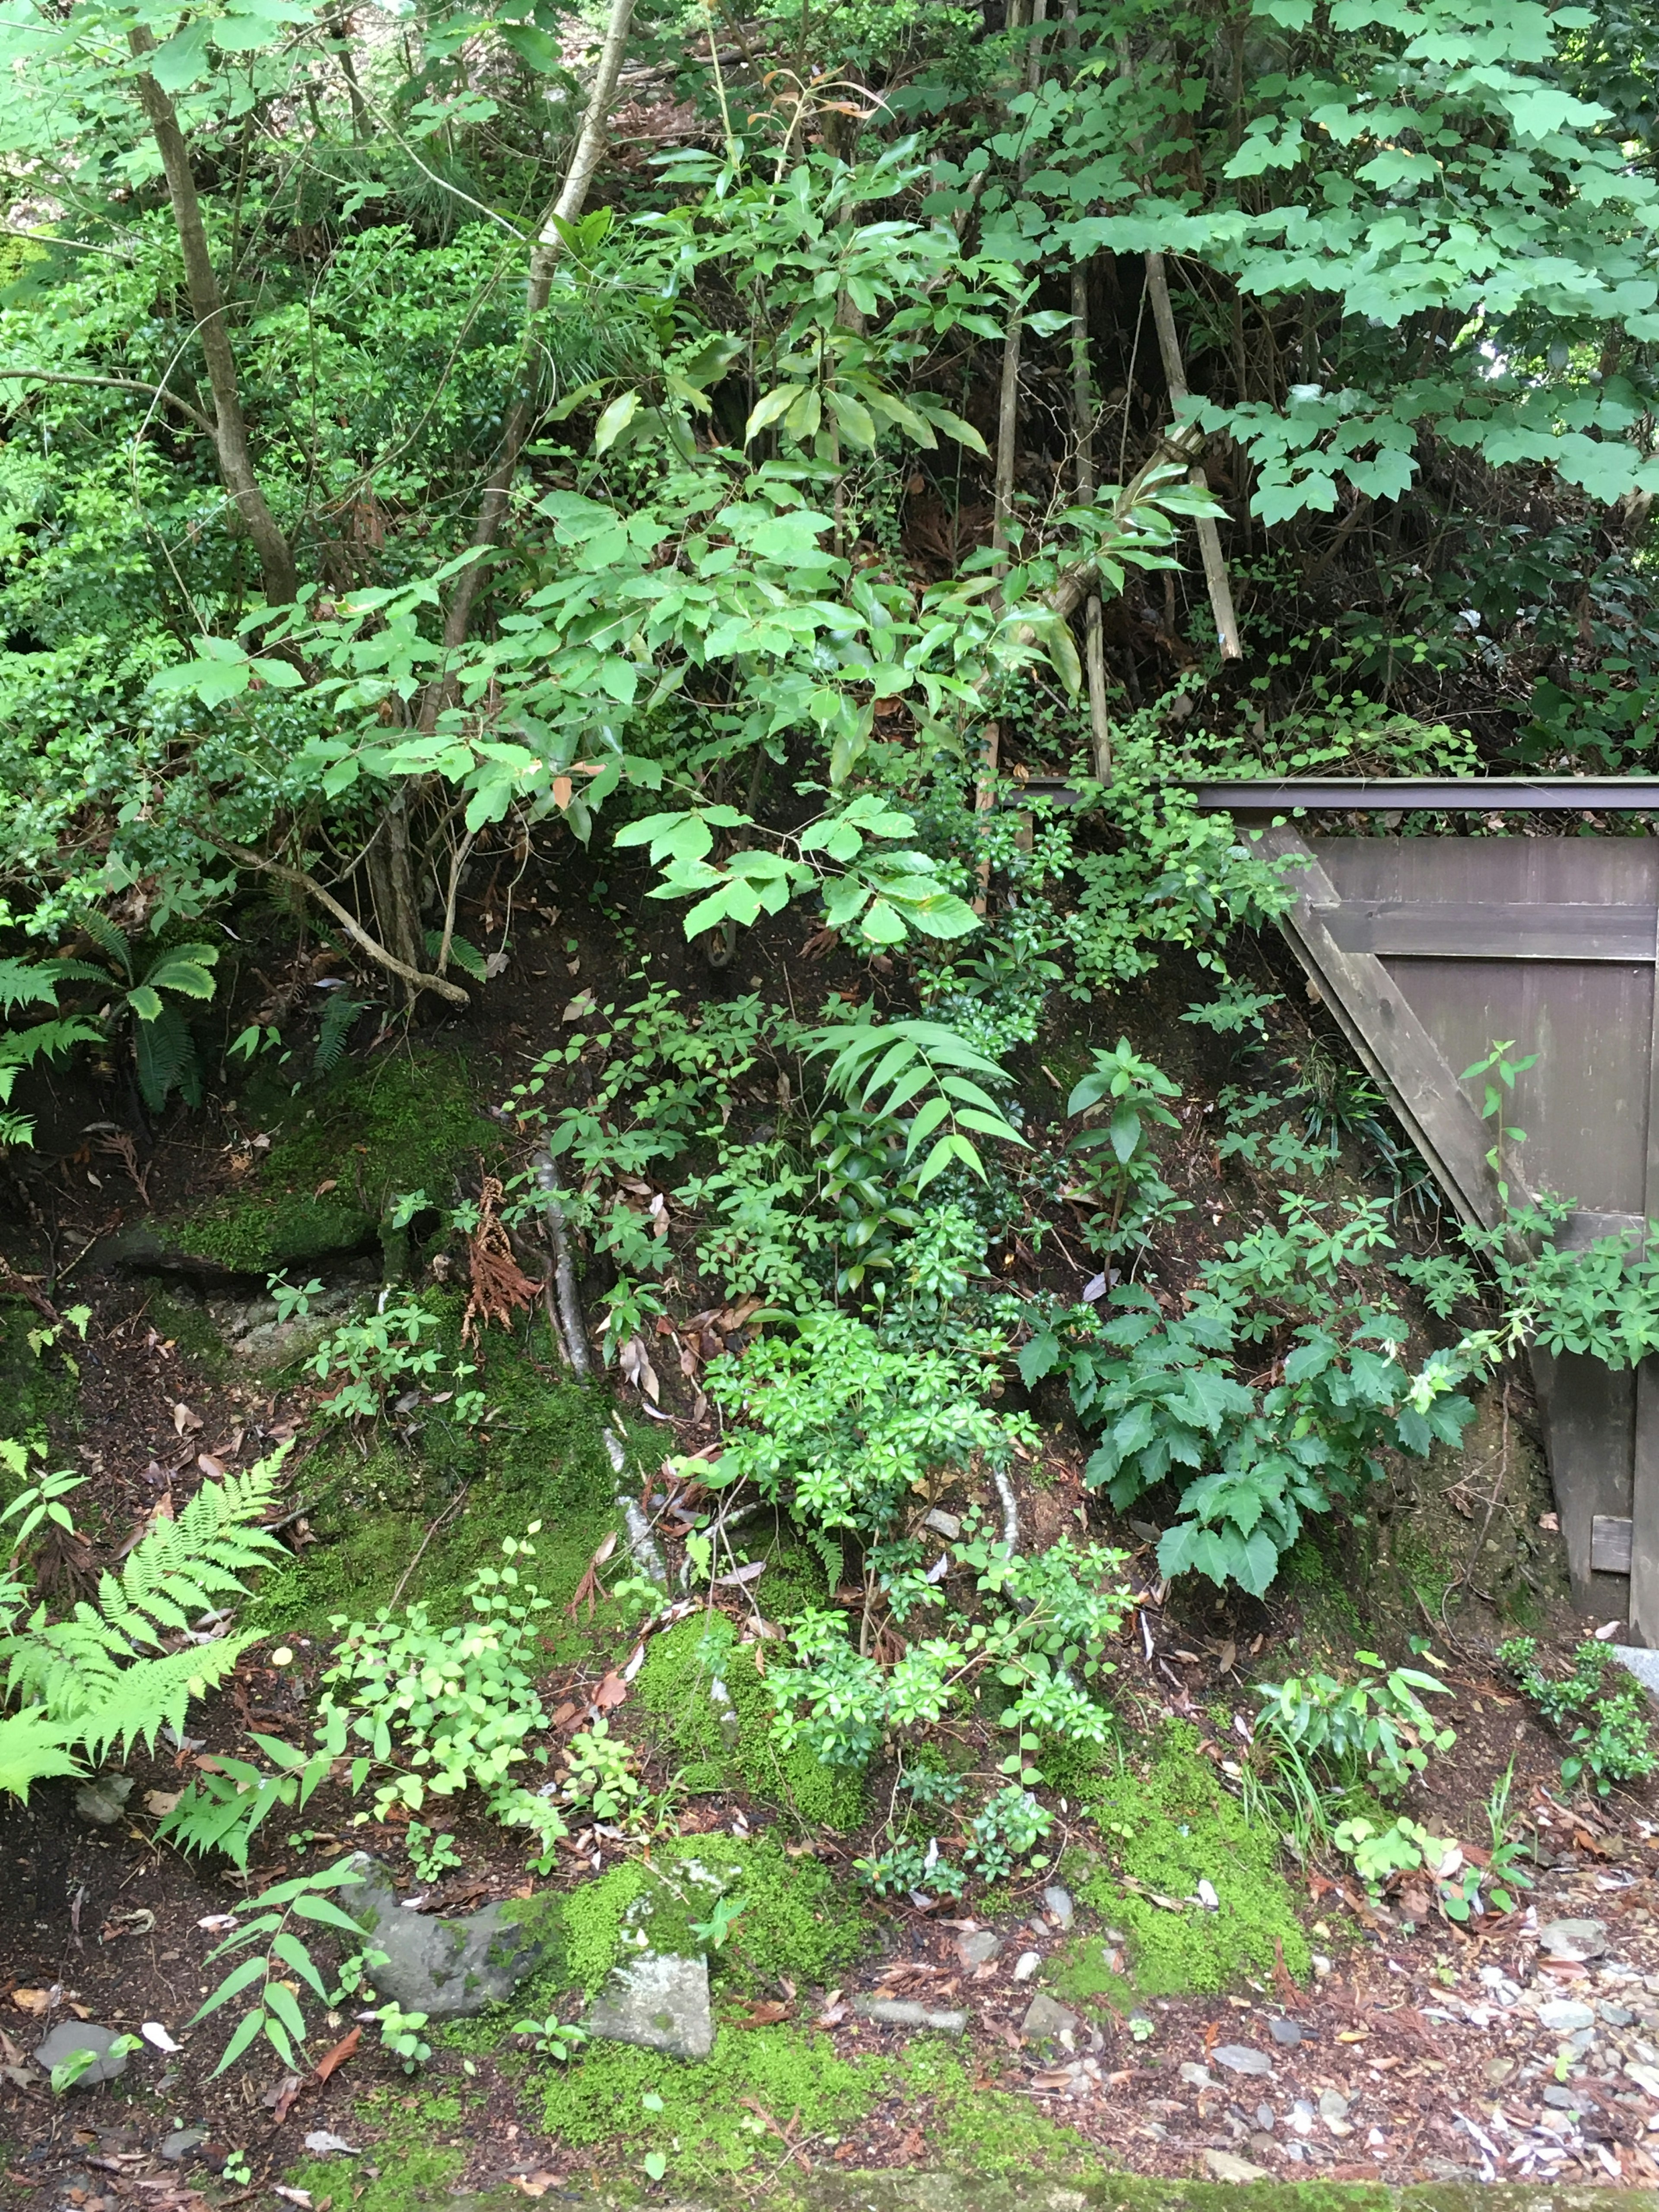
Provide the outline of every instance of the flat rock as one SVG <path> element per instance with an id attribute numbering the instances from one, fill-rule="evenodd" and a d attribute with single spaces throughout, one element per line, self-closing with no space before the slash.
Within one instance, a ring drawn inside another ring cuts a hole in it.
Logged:
<path id="1" fill-rule="evenodd" d="M 422 2011 L 432 2020 L 470 2016 L 510 1998 L 517 1984 L 541 1962 L 549 1947 L 538 1934 L 544 1904 L 538 1899 L 502 1900 L 456 1918 L 402 1911 L 387 1869 L 367 1854 L 358 1854 L 351 1863 L 364 1879 L 336 1893 L 337 1902 L 371 1938 L 370 1950 L 386 1954 L 385 1962 L 371 1967 L 369 1978 L 375 1990 L 408 2011 Z"/>
<path id="2" fill-rule="evenodd" d="M 690 2060 L 708 2057 L 714 2038 L 706 1958 L 647 1952 L 613 1969 L 610 1979 L 585 2014 L 582 2023 L 592 2037 L 636 2045 Z"/>
<path id="3" fill-rule="evenodd" d="M 1271 2180 L 1273 2177 L 1263 2167 L 1223 2149 L 1206 2147 L 1203 2154 L 1206 2167 L 1214 2180 L 1229 2183 L 1255 2183 Z"/>
<path id="4" fill-rule="evenodd" d="M 158 2147 L 158 2154 L 163 2160 L 178 2163 L 186 2159 L 207 2140 L 207 2130 L 198 2128 L 187 2128 L 176 2130 L 169 2134 Z"/>
<path id="5" fill-rule="evenodd" d="M 74 2086 L 81 2089 L 118 2077 L 125 2069 L 128 2053 L 112 2049 L 118 2039 L 117 2030 L 90 2022 L 70 2021 L 53 2027 L 34 2051 L 35 2063 L 47 2074 L 78 2051 L 90 2051 L 96 2054 L 94 2062 L 79 2075 Z"/>
<path id="6" fill-rule="evenodd" d="M 1178 2069 L 1179 2079 L 1185 2084 L 1201 2090 L 1213 2087 L 1212 2078 L 1206 2067 L 1195 2062 L 1182 2062 Z"/>
<path id="7" fill-rule="evenodd" d="M 76 1791 L 74 1801 L 76 1812 L 82 1819 L 95 1826 L 114 1826 L 121 1818 L 135 1784 L 131 1776 L 111 1772 L 96 1775 Z"/>
<path id="8" fill-rule="evenodd" d="M 1074 1904 L 1069 1891 L 1059 1885 L 1051 1885 L 1044 1889 L 1042 1895 L 1045 1910 L 1058 1922 L 1062 1929 L 1070 1929 L 1074 1918 Z"/>
<path id="9" fill-rule="evenodd" d="M 1589 1960 L 1601 1956 L 1606 1952 L 1607 1930 L 1604 1923 L 1593 1918 L 1565 1918 L 1551 1922 L 1539 1930 L 1539 1948 L 1544 1957 L 1569 1961 Z"/>
<path id="10" fill-rule="evenodd" d="M 1237 2074 L 1261 2076 L 1271 2075 L 1273 2070 L 1272 2061 L 1266 2054 L 1249 2046 L 1227 2045 L 1216 2047 L 1210 2054 L 1212 2062 Z"/>
<path id="11" fill-rule="evenodd" d="M 854 1999 L 854 2011 L 860 2018 L 877 2025 L 930 2030 L 939 2033 L 958 2034 L 966 2031 L 969 2017 L 965 2010 L 929 2008 L 917 2001 L 862 1996 Z"/>
<path id="12" fill-rule="evenodd" d="M 1291 2049 L 1297 2047 L 1304 2039 L 1304 2032 L 1297 2023 L 1287 2018 L 1276 2018 L 1269 2021 L 1269 2033 L 1273 2041 L 1282 2048 Z"/>
<path id="13" fill-rule="evenodd" d="M 1349 2110 L 1349 2100 L 1344 2094 L 1332 2088 L 1325 2088 L 1321 2094 L 1318 2101 L 1318 2110 L 1321 2117 L 1330 2122 L 1340 2122 L 1345 2120 Z"/>
<path id="14" fill-rule="evenodd" d="M 1036 1951 L 1029 1950 L 1022 1954 L 1016 1963 L 1013 1972 L 1013 1978 L 1017 1983 L 1027 1981 L 1035 1976 L 1042 1965 L 1042 1955 Z"/>
<path id="15" fill-rule="evenodd" d="M 979 1929 L 960 1936 L 957 1946 L 958 1956 L 963 1966 L 970 1969 L 994 1960 L 1003 1948 L 1002 1939 L 992 1929 Z"/>
<path id="16" fill-rule="evenodd" d="M 1540 2025 L 1550 2032 L 1568 2035 L 1595 2028 L 1595 2014 L 1589 2006 L 1571 1999 L 1561 1998 L 1549 2001 L 1537 2007 L 1537 2017 Z"/>
<path id="17" fill-rule="evenodd" d="M 1027 2042 L 1045 2041 L 1057 2037 L 1064 2031 L 1075 2031 L 1079 2025 L 1079 2016 L 1047 1993 L 1040 1991 L 1032 2000 L 1021 2023 L 1020 2035 Z"/>

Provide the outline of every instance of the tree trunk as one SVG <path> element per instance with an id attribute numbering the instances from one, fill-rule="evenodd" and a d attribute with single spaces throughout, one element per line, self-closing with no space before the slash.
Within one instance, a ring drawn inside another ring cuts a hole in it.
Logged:
<path id="1" fill-rule="evenodd" d="M 388 802 L 366 855 L 380 939 L 397 960 L 409 969 L 422 971 L 425 967 L 425 945 L 415 884 L 409 831 L 408 786 L 400 786 Z M 408 987 L 411 1000 L 417 994 L 415 985 Z"/>
<path id="2" fill-rule="evenodd" d="M 1224 659 L 1241 659 L 1242 649 L 1228 574 L 1216 524 L 1211 516 L 1198 520 L 1196 528 L 1220 650 Z M 1188 396 L 1178 336 L 1174 321 L 1162 252 L 1148 252 L 1146 257 L 1146 283 L 1163 362 L 1172 413 L 1177 412 Z M 1208 490 L 1207 478 L 1200 465 L 1194 463 L 1188 479 L 1194 486 Z"/>
<path id="3" fill-rule="evenodd" d="M 526 301 L 527 326 L 545 309 L 565 242 L 561 227 L 579 218 L 603 154 L 611 110 L 631 26 L 634 0 L 612 0 L 605 42 L 564 185 L 542 226 L 530 260 Z M 523 382 L 508 410 L 496 465 L 486 485 L 470 543 L 480 550 L 493 544 L 504 520 L 520 453 L 538 411 L 538 390 L 533 366 L 526 358 Z M 460 574 L 446 614 L 443 643 L 453 651 L 466 641 L 473 604 L 482 581 L 482 563 L 477 561 Z M 421 719 L 426 726 L 434 720 L 445 686 L 430 686 Z"/>
<path id="4" fill-rule="evenodd" d="M 225 305 L 214 268 L 187 149 L 171 100 L 152 76 L 141 70 L 136 82 L 161 155 L 180 246 L 191 306 L 205 361 L 215 405 L 215 438 L 222 480 L 258 553 L 266 599 L 273 605 L 291 604 L 296 594 L 298 580 L 292 553 L 267 504 L 252 465 Z M 155 40 L 142 25 L 130 32 L 130 47 L 137 58 L 155 50 Z"/>
<path id="5" fill-rule="evenodd" d="M 1092 506 L 1097 484 L 1094 451 L 1094 396 L 1090 362 L 1090 323 L 1087 264 L 1079 260 L 1072 268 L 1072 338 L 1073 402 L 1077 444 L 1077 479 L 1079 506 Z M 1109 783 L 1111 774 L 1111 732 L 1106 700 L 1102 603 L 1097 592 L 1090 592 L 1085 608 L 1085 665 L 1090 709 L 1092 768 L 1097 781 Z"/>

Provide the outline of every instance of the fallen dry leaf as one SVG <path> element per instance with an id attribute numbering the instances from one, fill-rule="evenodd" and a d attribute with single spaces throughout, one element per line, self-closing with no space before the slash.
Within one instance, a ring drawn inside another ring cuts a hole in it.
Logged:
<path id="1" fill-rule="evenodd" d="M 592 1704 L 602 1713 L 619 1706 L 626 1698 L 626 1685 L 614 1668 L 607 1673 L 593 1695 Z"/>
<path id="2" fill-rule="evenodd" d="M 153 1814 L 159 1818 L 173 1812 L 181 1800 L 183 1791 L 153 1790 L 146 1791 L 144 1801 L 145 1808 Z"/>
<path id="3" fill-rule="evenodd" d="M 303 2189 L 278 2184 L 270 2184 L 270 2189 L 272 2195 L 305 2209 L 303 2212 L 310 2212 L 313 2202 L 310 2193 Z"/>
<path id="4" fill-rule="evenodd" d="M 512 2185 L 532 2199 L 539 2199 L 556 2184 L 556 2177 L 543 2170 L 531 2175 L 516 2175 L 510 2177 Z"/>
<path id="5" fill-rule="evenodd" d="M 319 2062 L 313 2076 L 318 2084 L 325 2083 L 337 2069 L 355 2054 L 362 2039 L 362 2026 L 354 2026 Z"/>
<path id="6" fill-rule="evenodd" d="M 11 1992 L 11 2002 L 15 2007 L 24 2013 L 37 2015 L 43 2014 L 61 2001 L 64 1993 L 59 1985 L 50 1989 L 19 1988 Z"/>
<path id="7" fill-rule="evenodd" d="M 165 2026 L 158 2021 L 152 2021 L 143 2023 L 140 2033 L 144 2040 L 161 2051 L 168 2054 L 179 2051 L 183 2046 L 174 2039 Z"/>
<path id="8" fill-rule="evenodd" d="M 777 2001 L 757 2001 L 750 2002 L 741 2013 L 735 2013 L 732 2015 L 732 2024 L 746 2028 L 776 2024 L 789 2017 L 789 2006 Z"/>
<path id="9" fill-rule="evenodd" d="M 173 1403 L 172 1410 L 176 1432 L 182 1437 L 188 1431 L 198 1430 L 204 1425 L 202 1419 L 183 1401 Z"/>

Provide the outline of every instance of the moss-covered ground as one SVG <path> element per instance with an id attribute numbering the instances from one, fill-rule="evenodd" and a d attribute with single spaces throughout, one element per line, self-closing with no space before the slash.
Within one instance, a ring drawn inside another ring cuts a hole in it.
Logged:
<path id="1" fill-rule="evenodd" d="M 771 1733 L 774 1711 L 751 1647 L 740 1642 L 738 1631 L 726 1616 L 713 1613 L 681 1622 L 653 1641 L 637 1684 L 636 1703 L 656 1747 L 678 1768 L 679 1784 L 689 1791 L 721 1791 L 739 1786 L 791 1813 L 799 1823 L 846 1832 L 856 1828 L 863 1816 L 865 1793 L 861 1773 L 824 1766 L 805 1746 L 781 1753 Z M 768 1605 L 778 1608 L 779 1597 L 769 1586 Z M 822 1599 L 822 1588 L 808 1595 Z"/>
<path id="2" fill-rule="evenodd" d="M 454 1055 L 393 1054 L 368 1069 L 349 1066 L 326 1083 L 301 1085 L 292 1093 L 267 1078 L 247 1085 L 240 1105 L 244 1120 L 263 1121 L 274 1139 L 264 1160 L 239 1194 L 211 1201 L 191 1218 L 184 1238 L 191 1249 L 240 1272 L 258 1273 L 321 1261 L 374 1243 L 392 1197 L 422 1191 L 434 1208 L 447 1209 L 465 1194 L 455 1170 L 489 1164 L 501 1151 L 501 1131 L 479 1111 L 463 1063 Z"/>
<path id="3" fill-rule="evenodd" d="M 1120 1948 L 1097 1932 L 1074 1939 L 1065 1964 L 1051 1978 L 1058 1993 L 1082 2004 L 1103 1999 L 1121 2009 L 1127 1998 L 1218 1992 L 1247 1977 L 1270 1978 L 1279 1961 L 1298 1980 L 1310 1972 L 1310 1949 L 1279 1863 L 1278 1836 L 1267 1822 L 1249 1820 L 1240 1801 L 1223 1788 L 1188 1724 L 1171 1721 L 1140 1764 L 1097 1776 L 1087 1784 L 1084 1801 L 1102 1841 L 1103 1856 L 1091 1863 L 1080 1853 L 1073 1872 L 1081 1900 L 1127 1940 Z M 1212 1911 L 1200 1902 L 1200 1881 L 1210 1883 L 1219 1902 Z"/>

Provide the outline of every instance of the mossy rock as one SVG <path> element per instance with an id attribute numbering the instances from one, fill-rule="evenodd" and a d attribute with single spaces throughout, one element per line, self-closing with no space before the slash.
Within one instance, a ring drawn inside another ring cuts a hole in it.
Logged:
<path id="1" fill-rule="evenodd" d="M 326 1196 L 253 1192 L 160 1231 L 142 1224 L 112 1240 L 103 1254 L 108 1263 L 143 1271 L 211 1276 L 227 1274 L 263 1275 L 325 1264 L 373 1249 L 380 1237 L 376 1216 Z"/>
<path id="2" fill-rule="evenodd" d="M 1269 1826 L 1251 1822 L 1199 1751 L 1197 1734 L 1183 1723 L 1170 1723 L 1156 1742 L 1146 1770 L 1096 1777 L 1083 1799 L 1107 1856 L 1092 1867 L 1066 1866 L 1082 1901 L 1127 1938 L 1127 1979 L 1107 1967 L 1100 1934 L 1074 1937 L 1049 1979 L 1058 1994 L 1080 2004 L 1103 1996 L 1121 2008 L 1129 1997 L 1218 1993 L 1247 1976 L 1270 1977 L 1279 1961 L 1297 1979 L 1305 1978 L 1312 1961 L 1291 1892 L 1277 1865 L 1278 1838 Z M 1212 1885 L 1219 1906 L 1212 1911 L 1195 1901 L 1200 1879 Z M 1154 1893 L 1179 1905 L 1174 1911 L 1152 1902 Z"/>
<path id="3" fill-rule="evenodd" d="M 858 1771 L 827 1766 L 804 1746 L 781 1751 L 772 1733 L 775 1711 L 750 1646 L 741 1644 L 732 1623 L 721 1613 L 692 1617 L 653 1639 L 633 1700 L 661 1754 L 679 1763 L 682 1785 L 695 1791 L 720 1792 L 740 1786 L 792 1813 L 803 1823 L 844 1833 L 858 1828 L 866 1809 L 863 1777 Z"/>

